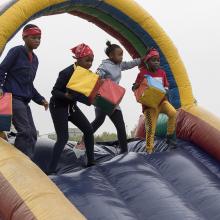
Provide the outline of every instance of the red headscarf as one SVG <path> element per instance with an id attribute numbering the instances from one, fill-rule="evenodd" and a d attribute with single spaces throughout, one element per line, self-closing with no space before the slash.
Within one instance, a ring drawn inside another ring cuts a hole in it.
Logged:
<path id="1" fill-rule="evenodd" d="M 41 35 L 41 30 L 37 27 L 31 27 L 23 31 L 22 36 L 24 37 L 32 35 Z"/>
<path id="2" fill-rule="evenodd" d="M 87 45 L 83 43 L 81 44 L 80 44 L 75 47 L 71 49 L 72 53 L 75 55 L 74 58 L 77 59 L 91 55 L 93 55 L 93 52 L 91 48 Z"/>
<path id="3" fill-rule="evenodd" d="M 151 58 L 157 56 L 155 57 L 159 57 L 159 52 L 154 48 L 153 47 L 145 57 L 144 60 L 146 62 Z"/>

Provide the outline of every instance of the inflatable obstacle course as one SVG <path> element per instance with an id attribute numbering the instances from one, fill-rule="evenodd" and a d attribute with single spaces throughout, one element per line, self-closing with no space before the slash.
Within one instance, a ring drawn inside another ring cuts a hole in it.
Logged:
<path id="1" fill-rule="evenodd" d="M 184 154 L 156 154 L 149 157 L 143 157 L 139 155 L 125 157 L 124 159 L 117 158 L 109 162 L 113 165 L 105 173 L 105 166 L 89 169 L 85 171 L 87 178 L 96 176 L 102 180 L 105 175 L 122 182 L 126 180 L 128 188 L 120 192 L 110 188 L 106 181 L 99 185 L 98 182 L 93 181 L 92 188 L 104 187 L 96 191 L 90 191 L 91 187 L 85 189 L 83 183 L 80 187 L 80 180 L 84 183 L 85 179 L 81 178 L 84 172 L 71 174 L 67 176 L 63 175 L 58 181 L 55 176 L 54 181 L 69 199 L 68 201 L 54 184 L 28 159 L 12 146 L 0 139 L 0 219 L 63 219 L 91 219 L 95 212 L 104 219 L 108 215 L 104 211 L 107 203 L 111 200 L 115 202 L 120 209 L 115 210 L 111 207 L 113 219 L 117 216 L 121 219 L 143 219 L 142 216 L 138 216 L 126 207 L 122 200 L 117 199 L 122 193 L 129 200 L 142 201 L 141 207 L 134 207 L 135 213 L 145 214 L 148 219 L 172 219 L 175 215 L 175 219 L 219 219 L 219 209 L 214 205 L 219 204 L 219 180 L 216 174 L 218 169 L 213 165 L 211 170 L 204 166 L 206 159 L 195 163 L 195 159 Z M 26 24 L 32 20 L 44 16 L 65 13 L 79 17 L 93 23 L 117 39 L 126 49 L 133 58 L 143 55 L 148 47 L 154 47 L 158 49 L 161 55 L 161 64 L 167 73 L 170 86 L 170 101 L 179 111 L 177 122 L 177 137 L 194 143 L 203 151 L 207 152 L 206 158 L 217 158 L 213 163 L 217 164 L 220 159 L 220 119 L 212 115 L 202 108 L 196 105 L 187 73 L 177 50 L 170 39 L 149 13 L 133 0 L 37 0 L 5 0 L 0 6 L 0 53 L 2 53 L 8 41 Z M 75 182 L 85 195 L 84 200 L 78 193 L 68 194 Z M 153 194 L 152 186 L 148 184 L 151 178 L 157 181 L 157 193 Z M 99 205 L 99 209 L 91 205 L 98 200 L 92 198 L 91 195 L 97 196 L 97 192 L 104 197 L 95 205 Z M 119 164 L 124 165 L 123 171 L 118 179 L 117 173 L 112 173 Z M 151 193 L 150 197 L 153 205 L 145 208 L 147 193 Z M 116 196 L 109 199 L 104 192 L 108 192 Z M 155 203 L 161 198 L 165 200 L 158 209 L 159 203 Z M 191 182 L 197 186 L 189 193 L 188 189 L 192 188 Z M 131 173 L 137 173 L 134 178 L 127 180 L 128 176 L 132 177 Z M 169 179 L 170 183 L 165 185 L 162 180 Z M 83 214 L 78 211 L 69 201 L 76 205 Z M 181 181 L 186 181 L 190 185 L 181 185 Z M 180 210 L 180 213 L 173 212 L 165 210 Z M 143 158 L 143 164 L 139 164 L 139 158 Z M 183 143 L 180 147 L 184 147 L 189 142 Z M 172 170 L 178 164 L 178 170 Z M 208 197 L 200 192 L 207 192 Z M 118 182 L 118 188 L 123 189 Z M 134 192 L 128 189 L 136 188 Z M 91 206 L 86 206 L 90 200 Z M 179 178 L 173 179 L 177 174 Z M 142 187 L 138 190 L 140 183 Z M 137 148 L 142 149 L 142 145 Z M 191 148 L 186 149 L 190 152 Z M 161 175 L 165 172 L 166 176 Z M 66 180 L 67 185 L 63 184 Z"/>

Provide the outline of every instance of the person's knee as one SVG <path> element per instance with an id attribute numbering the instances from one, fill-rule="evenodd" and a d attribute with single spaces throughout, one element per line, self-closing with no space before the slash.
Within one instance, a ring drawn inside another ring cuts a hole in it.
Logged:
<path id="1" fill-rule="evenodd" d="M 102 124 L 104 123 L 105 119 L 105 117 L 101 117 L 99 121 L 99 124 L 103 125 Z"/>
<path id="2" fill-rule="evenodd" d="M 32 137 L 32 130 L 31 129 L 27 127 L 28 128 L 25 128 L 19 129 L 18 134 L 21 138 L 21 136 L 27 139 L 30 139 L 28 138 Z"/>
<path id="3" fill-rule="evenodd" d="M 97 117 L 96 117 L 93 123 L 91 124 L 96 125 L 98 125 L 99 126 L 103 124 L 105 120 L 105 116 L 101 115 Z"/>
<path id="4" fill-rule="evenodd" d="M 169 113 L 168 117 L 172 118 L 176 118 L 177 113 L 175 109 L 173 111 L 172 109 Z"/>

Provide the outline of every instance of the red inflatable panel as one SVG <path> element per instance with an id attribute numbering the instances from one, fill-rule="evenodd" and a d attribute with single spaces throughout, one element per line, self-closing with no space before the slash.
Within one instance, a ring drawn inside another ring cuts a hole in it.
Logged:
<path id="1" fill-rule="evenodd" d="M 137 138 L 144 138 L 144 139 L 146 138 L 145 123 L 145 117 L 142 113 L 142 115 L 140 115 L 137 127 L 135 131 L 134 137 Z"/>
<path id="2" fill-rule="evenodd" d="M 209 124 L 201 119 L 183 110 L 180 110 L 177 117 L 177 124 L 176 133 L 177 137 L 194 143 L 199 146 L 211 155 L 220 161 L 220 131 L 213 127 Z"/>

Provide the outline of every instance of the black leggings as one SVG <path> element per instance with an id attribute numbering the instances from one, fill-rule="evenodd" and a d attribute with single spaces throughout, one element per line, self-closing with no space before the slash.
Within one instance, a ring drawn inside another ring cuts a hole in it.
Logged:
<path id="1" fill-rule="evenodd" d="M 50 111 L 54 125 L 57 136 L 57 140 L 55 144 L 53 152 L 53 157 L 50 166 L 50 172 L 55 171 L 56 168 L 61 154 L 67 142 L 69 137 L 68 132 L 68 121 L 70 121 L 75 125 L 83 132 L 85 141 L 86 152 L 88 160 L 88 164 L 93 162 L 94 160 L 94 142 L 93 129 L 90 123 L 85 116 L 77 106 L 71 107 L 70 110 L 66 107 L 55 107 L 52 102 L 50 105 Z"/>
<path id="2" fill-rule="evenodd" d="M 109 116 L 110 119 L 113 123 L 116 128 L 117 132 L 118 139 L 120 148 L 121 148 L 121 153 L 124 153 L 128 151 L 127 146 L 127 139 L 125 125 L 123 117 L 121 110 L 117 110 L 117 108 L 113 113 L 113 114 Z M 104 123 L 106 115 L 100 108 L 95 108 L 95 114 L 96 116 L 95 120 L 91 123 L 94 132 Z"/>

